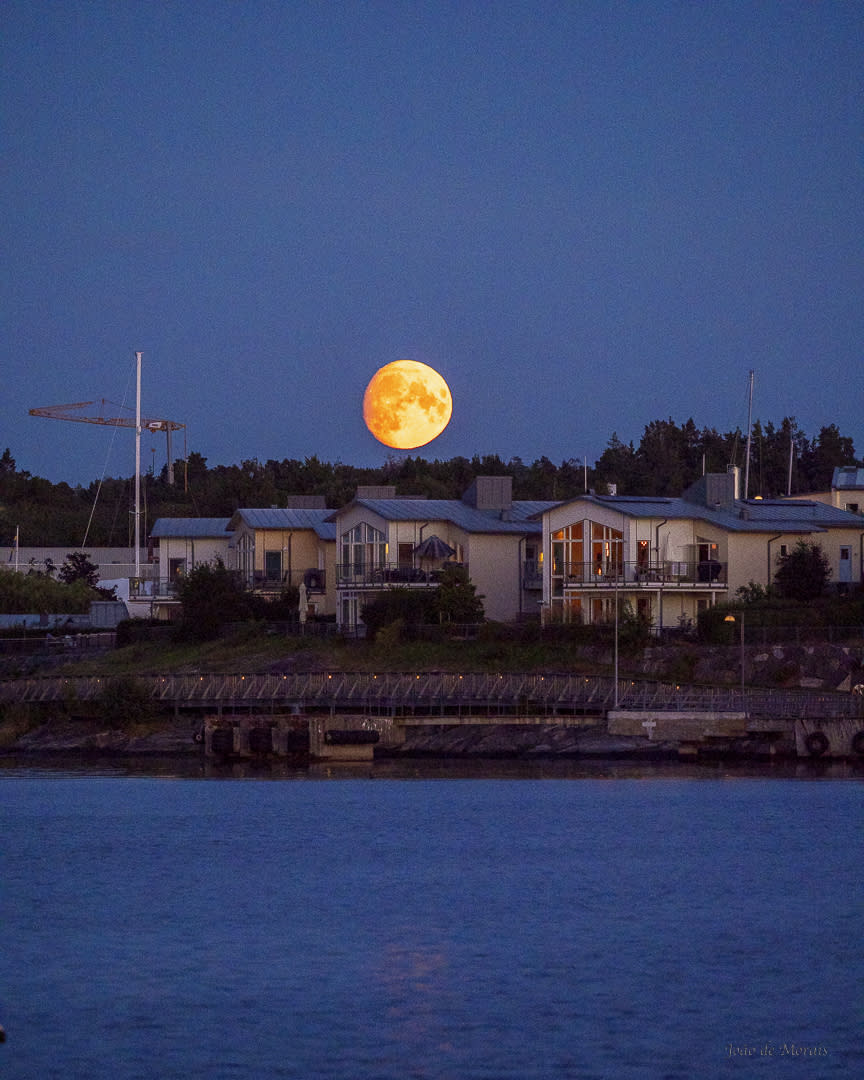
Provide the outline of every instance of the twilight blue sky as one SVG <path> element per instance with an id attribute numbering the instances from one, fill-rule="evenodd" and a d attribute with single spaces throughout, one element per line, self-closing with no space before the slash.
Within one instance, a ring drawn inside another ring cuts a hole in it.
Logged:
<path id="1" fill-rule="evenodd" d="M 289 456 L 376 466 L 392 454 L 366 431 L 360 408 L 365 384 L 380 365 L 406 356 L 442 372 L 453 390 L 454 413 L 446 433 L 415 453 L 442 460 L 460 454 L 597 459 L 613 433 L 637 443 L 647 422 L 668 417 L 726 431 L 746 426 L 748 371 L 755 370 L 754 418 L 775 422 L 794 414 L 808 436 L 835 422 L 862 454 L 862 342 L 864 338 L 864 7 L 858 2 L 459 0 L 112 2 L 4 0 L 0 46 L 3 240 L 0 442 L 32 474 L 77 483 L 134 471 L 133 432 L 29 417 L 29 408 L 103 397 L 134 406 L 134 349 L 144 351 L 143 412 L 187 424 L 189 445 L 213 465 Z M 165 443 L 146 437 L 142 457 L 162 467 Z"/>

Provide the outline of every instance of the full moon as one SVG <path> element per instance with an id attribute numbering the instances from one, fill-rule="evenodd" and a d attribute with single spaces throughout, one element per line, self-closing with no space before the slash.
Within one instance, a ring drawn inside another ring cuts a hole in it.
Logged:
<path id="1" fill-rule="evenodd" d="M 363 401 L 363 416 L 368 429 L 382 443 L 393 448 L 406 449 L 422 446 L 438 436 L 447 426 L 452 414 L 452 398 L 448 385 L 439 373 L 427 365 L 413 360 L 402 359 L 387 364 L 378 370 L 367 385 Z"/>

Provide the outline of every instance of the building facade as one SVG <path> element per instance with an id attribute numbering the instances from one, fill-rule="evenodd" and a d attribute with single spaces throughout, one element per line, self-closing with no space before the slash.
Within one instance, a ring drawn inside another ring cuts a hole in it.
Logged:
<path id="1" fill-rule="evenodd" d="M 336 529 L 337 558 L 336 579 L 338 626 L 349 632 L 362 627 L 362 608 L 387 588 L 436 589 L 445 566 L 455 563 L 465 567 L 484 608 L 486 619 L 508 622 L 539 615 L 542 592 L 540 544 L 542 529 L 539 514 L 553 503 L 513 500 L 511 477 L 478 477 L 460 500 L 397 498 L 393 491 L 362 489 L 351 503 L 331 516 Z"/>
<path id="2" fill-rule="evenodd" d="M 734 598 L 738 589 L 752 582 L 767 586 L 773 581 L 777 558 L 803 539 L 818 543 L 829 559 L 833 583 L 842 588 L 861 584 L 864 534 L 860 517 L 811 500 L 740 500 L 738 469 L 722 474 L 707 474 L 678 498 L 661 498 L 587 495 L 554 506 L 543 513 L 543 621 L 607 623 L 614 618 L 616 602 L 625 602 L 654 628 L 667 629 L 692 624 L 704 608 Z"/>

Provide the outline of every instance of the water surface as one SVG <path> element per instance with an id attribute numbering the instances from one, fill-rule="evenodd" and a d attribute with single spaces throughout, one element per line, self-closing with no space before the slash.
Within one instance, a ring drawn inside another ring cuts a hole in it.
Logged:
<path id="1" fill-rule="evenodd" d="M 79 776 L 12 768 L 0 774 L 2 838 L 2 1019 L 9 1039 L 0 1049 L 3 1078 L 260 1078 L 519 1080 L 779 1075 L 864 1076 L 860 1023 L 864 955 L 860 936 L 863 784 L 855 780 L 790 780 L 725 770 L 590 775 L 391 777 L 376 768 L 361 774 L 338 770 L 267 782 L 116 775 Z"/>

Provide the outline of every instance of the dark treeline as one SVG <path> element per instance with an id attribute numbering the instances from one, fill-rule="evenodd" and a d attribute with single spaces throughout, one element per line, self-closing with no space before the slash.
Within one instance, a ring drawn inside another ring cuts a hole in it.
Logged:
<path id="1" fill-rule="evenodd" d="M 167 469 L 142 477 L 143 536 L 158 517 L 228 517 L 238 508 L 281 506 L 290 495 L 320 495 L 334 509 L 348 503 L 359 485 L 394 485 L 398 494 L 448 499 L 460 497 L 477 475 L 512 475 L 516 499 L 566 499 L 590 490 L 605 494 L 613 484 L 618 494 L 676 496 L 705 471 L 724 471 L 729 464 L 745 467 L 746 439 L 739 431 L 721 434 L 714 429 L 699 429 L 691 419 L 680 425 L 669 419 L 648 423 L 638 445 L 624 443 L 614 432 L 607 447 L 592 466 L 574 457 L 557 464 L 544 456 L 529 465 L 517 456 L 506 461 L 495 455 L 429 461 L 421 457 L 393 456 L 378 468 L 360 468 L 341 463 L 324 463 L 314 456 L 301 460 L 247 460 L 238 465 L 208 467 L 206 459 L 196 451 L 175 464 L 176 484 L 167 483 Z M 0 459 L 0 543 L 11 546 L 18 527 L 21 546 L 130 546 L 133 542 L 134 478 L 95 481 L 86 487 L 50 482 L 18 469 L 8 448 Z M 858 464 L 852 440 L 831 424 L 810 440 L 789 416 L 778 426 L 756 421 L 751 436 L 749 495 L 774 496 L 824 490 L 830 486 L 834 466 Z"/>

